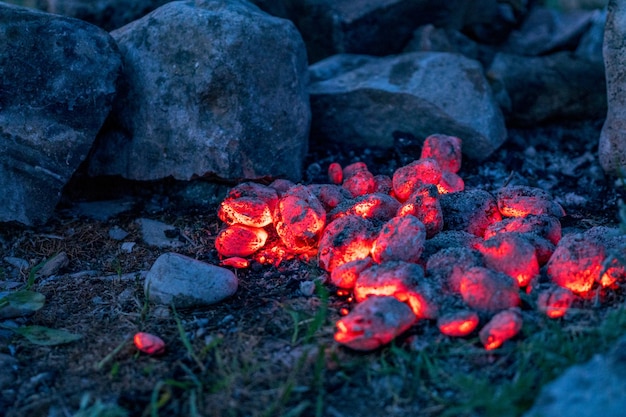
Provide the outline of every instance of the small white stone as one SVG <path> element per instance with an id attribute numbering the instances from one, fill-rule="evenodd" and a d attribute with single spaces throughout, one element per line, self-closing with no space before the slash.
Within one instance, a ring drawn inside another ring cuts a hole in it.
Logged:
<path id="1" fill-rule="evenodd" d="M 162 305 L 173 305 L 177 308 L 187 308 L 210 305 L 219 302 L 235 293 L 238 286 L 238 280 L 234 273 L 230 270 L 206 263 L 175 253 L 165 253 L 156 260 L 146 276 L 144 289 L 151 301 Z"/>

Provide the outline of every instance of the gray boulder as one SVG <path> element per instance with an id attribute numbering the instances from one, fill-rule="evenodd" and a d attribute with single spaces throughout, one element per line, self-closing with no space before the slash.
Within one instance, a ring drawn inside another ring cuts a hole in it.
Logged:
<path id="1" fill-rule="evenodd" d="M 98 26 L 108 31 L 114 30 L 143 16 L 153 10 L 169 1 L 170 0 L 66 0 L 62 1 L 56 0 L 9 0 L 8 2 L 34 8 L 51 13 L 77 18 L 88 22 Z"/>
<path id="2" fill-rule="evenodd" d="M 429 23 L 459 29 L 467 25 L 490 22 L 497 13 L 498 2 L 494 0 L 454 0 L 448 1 L 430 0 L 252 0 L 269 12 L 290 18 L 299 29 L 305 41 L 310 62 L 315 62 L 339 53 L 364 54 L 381 56 L 401 52 L 416 27 Z"/>
<path id="3" fill-rule="evenodd" d="M 621 338 L 609 354 L 594 356 L 589 362 L 571 367 L 554 381 L 543 387 L 532 409 L 526 413 L 523 417 L 561 416 L 590 417 L 622 417 L 626 408 L 626 399 L 623 395 L 626 389 L 626 338 Z"/>
<path id="4" fill-rule="evenodd" d="M 542 55 L 559 50 L 575 47 L 580 39 L 592 24 L 594 15 L 592 11 L 575 10 L 564 12 L 551 8 L 539 7 L 533 7 L 519 29 L 512 32 L 502 47 L 504 52 L 521 55 L 534 56 Z"/>
<path id="5" fill-rule="evenodd" d="M 94 175 L 117 175 L 134 180 L 154 180 L 169 177 L 182 180 L 211 175 L 231 179 L 282 176 L 299 181 L 306 152 L 310 118 L 310 110 L 306 87 L 307 65 L 305 47 L 299 34 L 290 21 L 269 16 L 252 4 L 239 0 L 199 0 L 168 3 L 143 18 L 112 32 L 122 52 L 125 69 L 124 82 L 112 113 L 98 139 L 89 163 L 89 174 Z"/>
<path id="6" fill-rule="evenodd" d="M 506 135 L 503 117 L 494 99 L 479 63 L 457 54 L 430 52 L 417 52 L 382 58 L 357 56 L 336 55 L 311 66 L 310 71 L 318 81 L 309 86 L 313 116 L 312 137 L 316 139 L 367 146 L 392 147 L 394 133 L 407 133 L 421 139 L 436 133 L 460 137 L 463 142 L 463 153 L 472 159 L 481 160 L 487 157 L 505 141 Z"/>
<path id="7" fill-rule="evenodd" d="M 166 305 L 173 305 L 177 308 L 190 308 L 214 304 L 234 294 L 238 287 L 238 279 L 232 271 L 196 260 L 176 253 L 165 253 L 156 260 L 146 275 L 144 289 L 150 301 Z"/>
<path id="8" fill-rule="evenodd" d="M 606 70 L 606 83 L 608 107 L 607 116 L 600 135 L 598 152 L 600 162 L 606 173 L 618 176 L 624 175 L 626 167 L 626 48 L 624 48 L 624 39 L 626 35 L 626 2 L 619 0 L 609 0 L 607 17 L 604 35 L 603 53 Z"/>
<path id="9" fill-rule="evenodd" d="M 573 120 L 599 118 L 606 113 L 606 97 L 604 69 L 601 62 L 595 62 L 577 57 L 573 52 L 560 52 L 539 57 L 530 57 L 501 53 L 496 55 L 486 74 L 508 123 L 520 126 L 532 126 L 541 122 L 568 119 Z"/>
<path id="10" fill-rule="evenodd" d="M 105 31 L 82 21 L 0 3 L 0 108 L 0 187 L 3 191 L 3 202 L 0 206 L 0 222 L 16 221 L 28 225 L 43 223 L 49 218 L 60 198 L 61 190 L 88 153 L 98 132 L 111 108 L 121 67 L 121 58 L 114 41 Z"/>

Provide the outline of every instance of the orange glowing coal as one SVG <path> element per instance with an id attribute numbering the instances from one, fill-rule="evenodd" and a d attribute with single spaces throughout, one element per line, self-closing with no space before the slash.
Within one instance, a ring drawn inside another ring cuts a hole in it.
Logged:
<path id="1" fill-rule="evenodd" d="M 165 349 L 165 344 L 163 340 L 159 337 L 155 335 L 148 333 L 143 332 L 139 332 L 134 335 L 133 341 L 135 345 L 140 351 L 150 355 L 158 355 L 164 353 Z"/>
<path id="2" fill-rule="evenodd" d="M 577 297 L 587 295 L 592 289 L 613 287 L 626 280 L 626 268 L 616 261 L 605 261 L 612 243 L 605 243 L 603 229 L 589 234 L 569 234 L 563 237 L 559 218 L 565 215 L 563 208 L 545 191 L 528 186 L 512 185 L 501 188 L 496 195 L 480 189 L 467 190 L 460 175 L 462 142 L 459 138 L 439 134 L 430 136 L 424 142 L 419 159 L 399 168 L 391 175 L 374 175 L 362 161 L 342 167 L 338 162 L 328 165 L 328 184 L 295 184 L 287 180 L 276 180 L 268 186 L 252 183 L 243 183 L 233 188 L 219 206 L 218 216 L 226 225 L 215 238 L 215 246 L 224 267 L 245 268 L 253 261 L 277 266 L 289 259 L 316 260 L 337 292 L 347 303 L 357 302 L 355 308 L 341 307 L 334 340 L 344 346 L 358 350 L 372 350 L 386 344 L 420 320 L 434 321 L 442 334 L 451 337 L 466 337 L 477 333 L 486 350 L 495 349 L 519 333 L 522 323 L 520 288 L 525 288 L 528 297 L 536 296 L 536 308 L 551 318 L 563 317 Z M 138 346 L 148 346 L 152 339 L 139 337 Z M 481 320 L 490 320 L 480 330 Z"/>
<path id="3" fill-rule="evenodd" d="M 268 238 L 268 234 L 264 229 L 247 226 L 239 224 L 234 224 L 222 230 L 215 239 L 215 246 L 219 254 L 225 257 L 246 257 L 252 255 L 264 246 Z"/>
<path id="4" fill-rule="evenodd" d="M 440 316 L 437 321 L 437 326 L 442 334 L 453 337 L 464 337 L 472 333 L 477 327 L 479 323 L 479 317 L 476 312 L 469 310 L 464 310 Z"/>

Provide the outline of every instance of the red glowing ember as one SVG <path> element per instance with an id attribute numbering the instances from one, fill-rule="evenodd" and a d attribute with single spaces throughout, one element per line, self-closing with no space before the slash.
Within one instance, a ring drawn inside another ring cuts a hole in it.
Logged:
<path id="1" fill-rule="evenodd" d="M 426 138 L 423 145 L 421 153 L 421 159 L 428 158 L 435 159 L 442 170 L 456 173 L 461 169 L 462 155 L 461 151 L 462 145 L 462 141 L 458 137 L 436 134 Z"/>
<path id="2" fill-rule="evenodd" d="M 563 208 L 544 190 L 520 185 L 501 187 L 496 197 L 487 191 L 478 189 L 465 190 L 464 181 L 458 174 L 461 164 L 461 139 L 439 134 L 426 138 L 419 159 L 396 170 L 392 176 L 372 174 L 362 161 L 343 167 L 336 162 L 328 166 L 329 184 L 297 185 L 287 180 L 277 180 L 268 186 L 245 182 L 233 188 L 220 205 L 217 216 L 227 225 L 216 237 L 215 245 L 223 266 L 235 268 L 249 268 L 251 258 L 262 264 L 280 265 L 285 260 L 296 258 L 308 261 L 316 258 L 339 296 L 358 303 L 350 313 L 346 304 L 338 309 L 342 317 L 337 323 L 335 341 L 352 349 L 371 350 L 386 344 L 420 320 L 436 320 L 441 333 L 455 338 L 475 334 L 481 319 L 493 317 L 478 333 L 485 349 L 495 349 L 517 334 L 521 329 L 520 288 L 525 288 L 528 297 L 536 296 L 536 308 L 551 318 L 563 317 L 578 295 L 583 296 L 594 288 L 614 287 L 626 280 L 626 268 L 616 259 L 606 260 L 613 248 L 626 244 L 626 237 L 611 237 L 608 229 L 596 228 L 581 234 L 570 234 L 563 237 L 559 218 L 565 215 Z M 135 344 L 147 353 L 159 351 L 158 343 L 138 335 Z"/>
<path id="3" fill-rule="evenodd" d="M 417 263 L 423 250 L 426 238 L 426 229 L 423 223 L 415 217 L 411 215 L 400 217 L 395 217 L 384 224 L 372 246 L 371 254 L 375 262 L 379 263 L 396 260 Z"/>
<path id="4" fill-rule="evenodd" d="M 481 341 L 487 350 L 492 350 L 498 348 L 506 341 L 518 334 L 522 327 L 523 322 L 521 312 L 518 308 L 508 309 L 493 316 L 491 320 L 480 330 L 479 335 Z"/>
<path id="5" fill-rule="evenodd" d="M 518 185 L 516 186 L 508 186 L 503 188 L 498 192 L 497 197 L 498 207 L 502 215 L 509 217 L 525 217 L 529 215 L 551 215 L 557 217 L 562 217 L 566 214 L 561 206 L 544 190 L 527 186 Z"/>
<path id="6" fill-rule="evenodd" d="M 431 185 L 426 185 L 420 187 L 412 193 L 404 203 L 398 210 L 398 216 L 413 215 L 425 225 L 427 238 L 431 238 L 441 231 L 444 225 L 444 220 L 441 206 L 439 200 L 439 194 L 435 186 Z"/>
<path id="7" fill-rule="evenodd" d="M 331 222 L 326 228 L 320 240 L 319 247 L 319 261 L 321 267 L 330 272 L 336 267 L 348 262 L 360 259 L 364 259 L 370 255 L 372 244 L 376 237 L 376 230 L 371 222 L 359 216 L 353 215 L 341 217 Z"/>
<path id="8" fill-rule="evenodd" d="M 416 317 L 407 305 L 393 297 L 377 296 L 372 296 L 360 303 L 347 315 L 338 320 L 334 339 L 339 343 L 355 350 L 367 351 L 375 349 L 388 343 L 405 331 L 415 323 Z"/>
<path id="9" fill-rule="evenodd" d="M 215 241 L 215 246 L 219 254 L 225 257 L 245 257 L 253 254 L 264 246 L 268 238 L 268 234 L 264 229 L 251 227 L 238 224 L 234 224 L 220 231 Z"/>
<path id="10" fill-rule="evenodd" d="M 410 306 L 416 317 L 431 319 L 437 317 L 438 306 L 434 299 L 434 290 L 429 281 L 425 279 L 422 267 L 416 264 L 398 261 L 393 261 L 373 266 L 361 272 L 354 288 L 354 294 L 356 301 L 362 301 L 371 296 L 376 295 L 392 296 L 400 301 L 405 302 Z"/>
<path id="11" fill-rule="evenodd" d="M 293 187 L 284 194 L 278 202 L 274 215 L 276 232 L 279 236 L 286 247 L 296 253 L 306 252 L 317 247 L 317 243 L 326 223 L 326 212 L 320 201 L 311 192 L 307 187 L 300 185 Z"/>
<path id="12" fill-rule="evenodd" d="M 486 266 L 496 271 L 502 272 L 510 276 L 516 280 L 520 287 L 526 287 L 533 278 L 539 275 L 539 266 L 536 255 L 534 246 L 520 234 L 514 233 L 501 233 L 479 244 L 477 248 L 483 255 L 485 260 Z"/>
<path id="13" fill-rule="evenodd" d="M 339 164 L 335 162 L 330 164 L 328 169 L 328 173 L 329 179 L 330 180 L 332 184 L 336 184 L 338 185 L 342 183 L 343 181 L 343 170 L 340 164 Z"/>
<path id="14" fill-rule="evenodd" d="M 539 310 L 551 318 L 559 318 L 564 316 L 572 304 L 576 297 L 572 292 L 565 288 L 559 287 L 552 287 L 542 291 L 539 295 L 537 301 L 537 306 Z"/>
<path id="15" fill-rule="evenodd" d="M 272 216 L 278 197 L 275 189 L 254 183 L 242 183 L 230 190 L 227 196 L 220 205 L 218 212 L 218 216 L 221 220 L 230 225 L 235 224 L 240 224 L 255 227 L 263 227 L 272 223 Z"/>
<path id="16" fill-rule="evenodd" d="M 140 351 L 150 355 L 157 355 L 162 354 L 165 350 L 165 344 L 163 340 L 157 336 L 149 333 L 139 332 L 134 335 L 134 344 Z"/>
<path id="17" fill-rule="evenodd" d="M 354 288 L 356 282 L 361 272 L 373 265 L 373 261 L 370 256 L 363 259 L 359 259 L 342 264 L 332 269 L 330 276 L 330 281 L 339 288 L 348 289 Z"/>
<path id="18" fill-rule="evenodd" d="M 437 326 L 442 334 L 453 337 L 463 337 L 469 335 L 475 330 L 479 323 L 479 318 L 476 312 L 469 310 L 463 310 L 446 314 L 439 317 L 437 321 Z"/>
<path id="19" fill-rule="evenodd" d="M 441 179 L 442 171 L 435 159 L 427 158 L 415 161 L 396 170 L 392 178 L 393 191 L 396 197 L 401 201 L 407 200 L 411 194 L 421 186 L 427 184 L 437 185 Z"/>
<path id="20" fill-rule="evenodd" d="M 462 297 L 466 304 L 471 308 L 488 312 L 495 312 L 519 305 L 519 290 L 517 282 L 512 278 L 506 274 L 481 267 L 472 267 L 464 272 L 459 281 L 459 289 Z"/>

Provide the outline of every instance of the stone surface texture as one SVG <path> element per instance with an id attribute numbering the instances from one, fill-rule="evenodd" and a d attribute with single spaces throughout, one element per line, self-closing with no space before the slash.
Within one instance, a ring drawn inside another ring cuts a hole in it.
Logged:
<path id="1" fill-rule="evenodd" d="M 434 133 L 456 136 L 463 140 L 463 153 L 468 157 L 479 160 L 486 158 L 506 140 L 506 131 L 502 114 L 492 95 L 479 63 L 457 54 L 432 52 L 417 52 L 382 58 L 338 55 L 313 65 L 310 70 L 318 80 L 309 87 L 313 115 L 312 136 L 314 140 L 325 140 L 369 146 L 393 147 L 394 133 L 407 133 L 422 139 Z M 320 74 L 325 74 L 331 78 L 322 80 Z"/>
<path id="2" fill-rule="evenodd" d="M 310 122 L 310 110 L 306 87 L 307 65 L 305 50 L 301 37 L 290 21 L 269 16 L 252 4 L 238 0 L 203 0 L 168 3 L 143 18 L 112 32 L 122 52 L 124 65 L 124 81 L 118 99 L 90 159 L 89 172 L 93 175 L 118 175 L 135 180 L 154 180 L 168 177 L 183 180 L 210 175 L 231 179 L 282 176 L 296 180 L 300 178 L 302 162 L 307 150 L 307 140 Z"/>
<path id="3" fill-rule="evenodd" d="M 600 162 L 605 172 L 614 175 L 623 175 L 626 168 L 626 49 L 623 42 L 626 37 L 626 2 L 618 0 L 609 0 L 608 11 L 604 36 L 603 54 L 606 71 L 606 86 L 608 106 L 607 116 L 600 136 L 598 153 Z"/>
<path id="4" fill-rule="evenodd" d="M 496 0 L 457 0 L 442 2 L 438 0 L 324 0 L 278 1 L 256 0 L 259 6 L 271 13 L 276 13 L 292 20 L 303 34 L 310 62 L 315 62 L 338 53 L 381 55 L 400 52 L 417 26 L 429 23 L 460 29 L 468 25 L 488 22 L 496 15 L 498 6 Z"/>
<path id="5" fill-rule="evenodd" d="M 160 304 L 173 305 L 177 308 L 190 308 L 210 305 L 219 302 L 235 293 L 238 286 L 238 280 L 232 271 L 196 260 L 176 253 L 165 253 L 156 260 L 146 275 L 144 286 L 145 292 L 151 301 Z"/>
<path id="6" fill-rule="evenodd" d="M 594 356 L 589 362 L 571 367 L 554 381 L 543 387 L 532 409 L 526 413 L 524 417 L 561 416 L 592 417 L 619 417 L 623 415 L 626 407 L 626 401 L 623 394 L 626 390 L 626 338 L 622 337 L 617 343 L 612 351 L 607 354 Z"/>
<path id="7" fill-rule="evenodd" d="M 0 187 L 3 191 L 3 203 L 0 207 L 0 222 L 15 221 L 29 226 L 46 222 L 59 200 L 62 188 L 85 158 L 112 105 L 121 66 L 121 58 L 113 39 L 103 30 L 82 21 L 0 3 L 0 108 Z"/>

